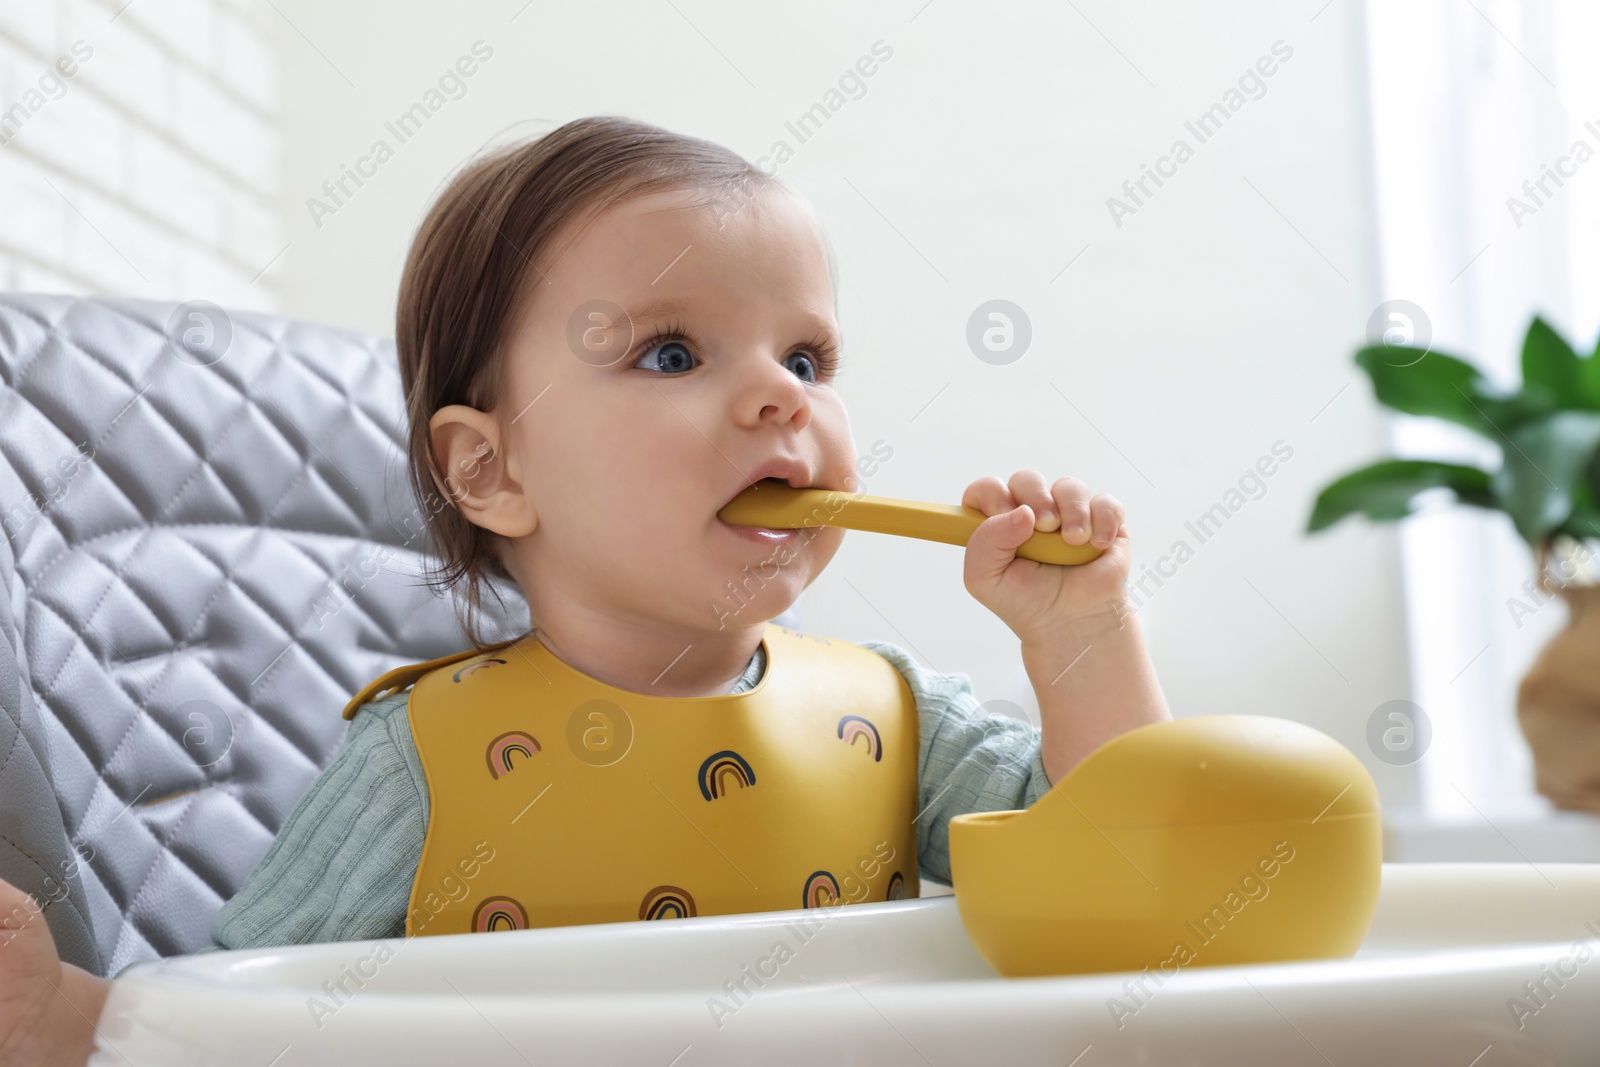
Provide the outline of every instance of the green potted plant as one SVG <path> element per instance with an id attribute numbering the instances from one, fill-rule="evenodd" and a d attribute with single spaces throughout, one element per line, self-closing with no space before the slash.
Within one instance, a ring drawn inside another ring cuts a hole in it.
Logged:
<path id="1" fill-rule="evenodd" d="M 1465 361 L 1421 346 L 1385 343 L 1360 348 L 1354 359 L 1371 378 L 1377 400 L 1396 411 L 1448 420 L 1480 433 L 1500 447 L 1501 463 L 1497 469 L 1425 459 L 1386 459 L 1351 472 L 1324 487 L 1315 500 L 1306 532 L 1323 530 L 1347 515 L 1358 513 L 1383 522 L 1411 515 L 1415 499 L 1427 489 L 1449 488 L 1459 503 L 1504 512 L 1534 553 L 1537 584 L 1548 594 L 1559 593 L 1569 606 L 1569 625 L 1544 648 L 1518 688 L 1518 722 L 1534 756 L 1537 790 L 1561 808 L 1600 812 L 1600 520 L 1600 349 L 1581 356 L 1541 317 L 1535 316 L 1522 342 L 1520 390 L 1500 391 Z"/>

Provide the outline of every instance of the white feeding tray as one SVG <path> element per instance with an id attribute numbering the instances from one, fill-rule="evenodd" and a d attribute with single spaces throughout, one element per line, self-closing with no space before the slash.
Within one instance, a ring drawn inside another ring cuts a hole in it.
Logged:
<path id="1" fill-rule="evenodd" d="M 1313 1065 L 1386 1063 L 1459 1067 L 1600 1062 L 1600 864 L 1385 863 L 1378 911 L 1362 948 L 1352 959 L 1223 967 L 1184 966 L 1176 970 L 1008 980 L 997 977 L 969 943 L 952 896 L 805 910 L 210 953 L 138 964 L 116 981 L 99 1023 L 94 1067 L 111 1065 L 435 1065 L 621 1064 L 662 1067 L 720 1064 L 1095 1065 L 1152 1063 Z"/>

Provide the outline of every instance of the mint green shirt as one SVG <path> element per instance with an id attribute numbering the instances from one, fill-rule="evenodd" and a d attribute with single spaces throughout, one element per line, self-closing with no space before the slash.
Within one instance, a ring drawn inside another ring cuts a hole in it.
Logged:
<path id="1" fill-rule="evenodd" d="M 427 827 L 430 798 L 407 717 L 408 690 L 366 703 L 354 715 L 345 746 L 305 793 L 238 893 L 222 907 L 211 929 L 214 950 L 404 936 L 405 917 Z M 960 813 L 1028 808 L 1052 787 L 1042 764 L 1040 729 L 1012 717 L 985 714 L 973 695 L 968 675 L 927 672 L 899 647 L 881 642 L 859 642 L 891 662 L 907 680 L 918 709 L 919 727 L 917 848 L 921 877 L 950 885 L 948 821 Z M 758 682 L 766 664 L 760 647 L 731 693 L 745 692 Z"/>

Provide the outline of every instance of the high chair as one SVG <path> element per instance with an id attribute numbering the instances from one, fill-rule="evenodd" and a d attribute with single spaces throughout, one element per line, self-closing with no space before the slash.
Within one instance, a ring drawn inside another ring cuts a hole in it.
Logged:
<path id="1" fill-rule="evenodd" d="M 106 977 L 135 962 L 209 947 L 211 919 L 247 876 L 305 790 L 336 754 L 349 727 L 338 712 L 356 689 L 385 669 L 467 648 L 448 601 L 433 595 L 418 578 L 426 541 L 404 463 L 404 409 L 392 342 L 273 316 L 189 304 L 0 293 L 0 580 L 10 609 L 0 613 L 0 750 L 12 752 L 0 773 L 6 825 L 0 840 L 0 875 L 40 898 L 62 958 Z M 489 597 L 490 623 L 511 637 L 526 628 L 526 604 L 515 585 L 499 583 L 505 612 Z"/>

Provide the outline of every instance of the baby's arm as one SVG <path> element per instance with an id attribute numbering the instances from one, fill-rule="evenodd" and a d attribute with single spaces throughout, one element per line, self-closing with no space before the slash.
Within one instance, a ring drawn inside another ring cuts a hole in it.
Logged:
<path id="1" fill-rule="evenodd" d="M 1050 635 L 1022 640 L 1021 655 L 1040 707 L 1043 738 L 1043 762 L 1053 781 L 1058 781 L 1099 746 L 1136 727 L 1171 718 L 1144 641 L 1139 620 L 1124 601 L 1113 602 L 1092 613 L 1062 621 Z"/>
<path id="2" fill-rule="evenodd" d="M 886 658 L 905 678 L 918 707 L 919 731 L 917 841 L 921 876 L 948 885 L 952 883 L 949 858 L 948 823 L 954 816 L 970 812 L 1016 810 L 1029 807 L 1052 788 L 1040 758 L 1040 730 L 1010 716 L 985 714 L 972 692 L 970 678 L 964 673 L 945 674 L 923 668 L 903 649 L 887 642 L 861 641 L 860 645 Z"/>

